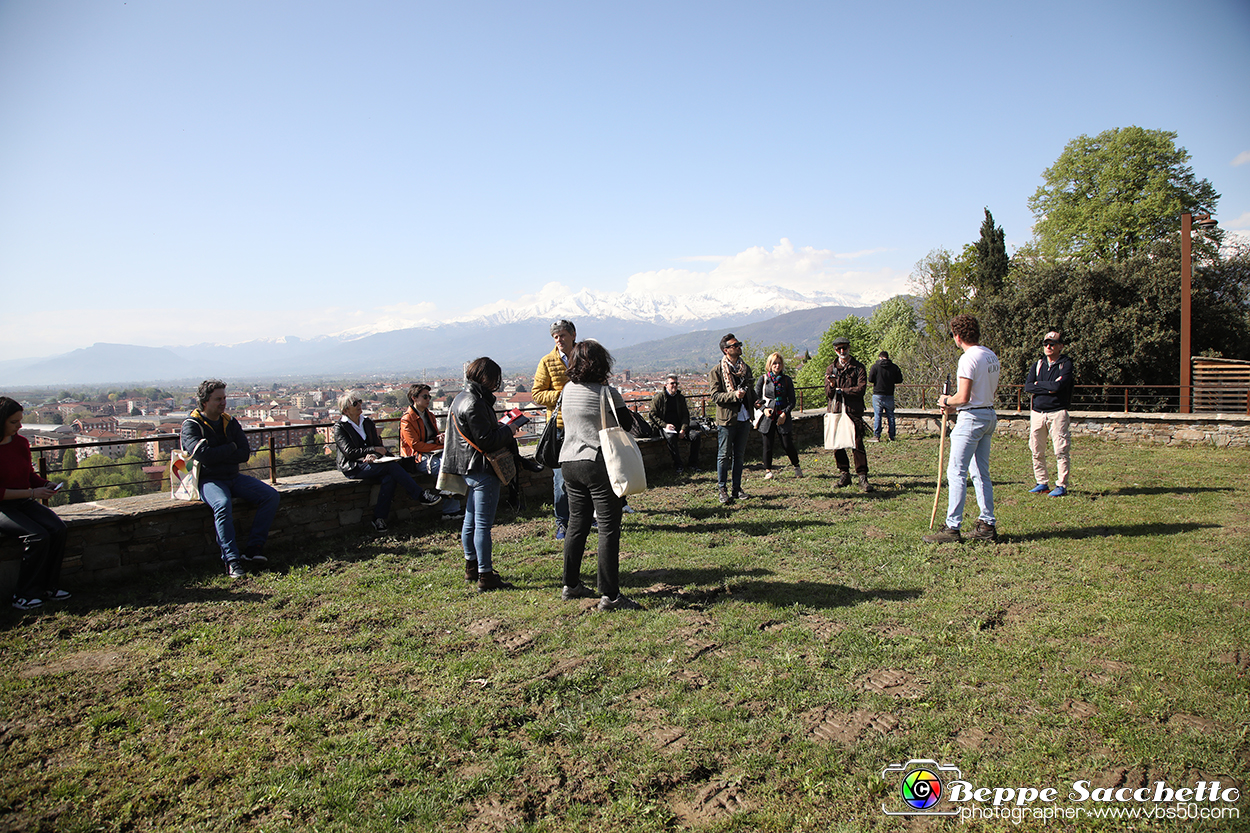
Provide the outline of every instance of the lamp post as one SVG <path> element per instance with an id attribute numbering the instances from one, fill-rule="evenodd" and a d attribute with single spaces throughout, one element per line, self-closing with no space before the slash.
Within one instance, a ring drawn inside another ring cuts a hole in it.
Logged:
<path id="1" fill-rule="evenodd" d="M 1191 375 L 1191 296 L 1192 278 L 1191 233 L 1194 223 L 1204 230 L 1214 228 L 1218 224 L 1207 212 L 1201 212 L 1195 216 L 1185 211 L 1181 216 L 1182 227 L 1181 246 L 1181 279 L 1180 366 L 1180 394 L 1179 413 L 1191 413 L 1192 380 Z"/>

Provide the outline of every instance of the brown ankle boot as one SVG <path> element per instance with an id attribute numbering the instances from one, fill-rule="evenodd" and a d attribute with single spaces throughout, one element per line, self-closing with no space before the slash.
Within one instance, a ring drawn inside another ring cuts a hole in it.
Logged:
<path id="1" fill-rule="evenodd" d="M 479 573 L 477 584 L 479 592 L 484 592 L 501 589 L 512 589 L 514 585 L 503 580 L 497 572 L 491 571 Z"/>
<path id="2" fill-rule="evenodd" d="M 465 559 L 465 580 L 468 582 L 477 582 L 479 578 L 477 560 L 471 560 Z"/>

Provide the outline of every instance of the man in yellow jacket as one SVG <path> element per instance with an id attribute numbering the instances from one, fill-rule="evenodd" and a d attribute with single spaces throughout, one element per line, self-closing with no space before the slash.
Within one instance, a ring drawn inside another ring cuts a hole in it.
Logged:
<path id="1" fill-rule="evenodd" d="M 557 420 L 559 438 L 563 440 L 563 425 L 556 411 L 556 405 L 560 392 L 568 382 L 568 371 L 569 356 L 576 339 L 576 329 L 571 321 L 561 319 L 551 324 L 550 332 L 555 344 L 554 349 L 541 359 L 537 367 L 531 392 L 533 401 L 547 408 L 547 418 Z M 556 540 L 564 540 L 570 510 L 561 469 L 555 467 L 552 471 L 553 479 L 553 500 L 556 523 Z"/>

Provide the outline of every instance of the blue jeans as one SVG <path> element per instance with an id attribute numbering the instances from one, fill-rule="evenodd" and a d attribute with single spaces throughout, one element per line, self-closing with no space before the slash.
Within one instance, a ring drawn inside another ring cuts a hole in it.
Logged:
<path id="1" fill-rule="evenodd" d="M 436 484 L 441 465 L 442 455 L 436 454 L 424 456 L 422 460 L 415 462 L 415 467 L 417 471 L 434 477 Z M 444 495 L 440 508 L 442 514 L 447 515 L 456 514 L 461 511 L 461 504 L 455 497 Z"/>
<path id="2" fill-rule="evenodd" d="M 871 399 L 874 413 L 873 431 L 876 438 L 880 439 L 882 427 L 882 412 L 886 413 L 888 424 L 888 436 L 892 441 L 896 436 L 895 400 L 893 395 L 879 395 L 873 394 Z"/>
<path id="3" fill-rule="evenodd" d="M 994 524 L 993 490 L 989 469 L 991 440 L 997 421 L 995 410 L 986 408 L 959 411 L 957 421 L 950 435 L 951 448 L 948 466 L 948 512 L 946 522 L 948 527 L 958 529 L 961 525 L 966 497 L 968 476 L 970 471 L 980 511 L 979 519 L 988 524 Z"/>
<path id="4" fill-rule="evenodd" d="M 727 426 L 718 424 L 718 456 L 717 467 L 718 487 L 725 488 L 732 468 L 732 494 L 740 490 L 744 456 L 751 425 L 749 421 L 734 420 Z"/>
<path id="5" fill-rule="evenodd" d="M 394 493 L 397 485 L 402 486 L 411 499 L 420 501 L 423 491 L 397 461 L 383 463 L 364 463 L 354 469 L 353 473 L 347 475 L 350 479 L 376 480 L 380 482 L 379 494 L 374 509 L 374 517 L 384 521 L 388 518 Z"/>
<path id="6" fill-rule="evenodd" d="M 565 489 L 564 478 L 561 467 L 552 470 L 553 486 L 553 498 L 554 514 L 558 525 L 567 528 L 569 523 L 570 513 L 569 500 Z M 557 431 L 557 437 L 561 442 L 564 438 L 564 429 L 560 427 Z"/>
<path id="7" fill-rule="evenodd" d="M 491 472 L 474 472 L 463 475 L 468 487 L 465 505 L 465 516 L 462 528 L 462 545 L 466 560 L 476 559 L 479 573 L 492 572 L 492 539 L 491 534 L 501 487 L 499 479 Z"/>
<path id="8" fill-rule="evenodd" d="M 232 513 L 232 498 L 240 498 L 257 506 L 245 551 L 256 553 L 263 548 L 279 504 L 279 493 L 271 486 L 251 476 L 240 474 L 227 479 L 205 481 L 200 484 L 201 499 L 213 510 L 215 527 L 223 561 L 228 562 L 242 558 L 237 543 Z"/>

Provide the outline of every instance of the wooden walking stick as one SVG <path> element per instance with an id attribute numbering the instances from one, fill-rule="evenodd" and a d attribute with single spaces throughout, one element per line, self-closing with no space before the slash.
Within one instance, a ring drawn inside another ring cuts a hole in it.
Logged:
<path id="1" fill-rule="evenodd" d="M 942 408 L 942 418 L 940 435 L 939 454 L 937 464 L 937 477 L 935 493 L 929 528 L 933 529 L 940 496 L 943 464 L 944 448 L 947 424 L 947 416 L 946 409 Z M 950 377 L 948 373 L 942 388 L 942 395 L 949 395 Z"/>

